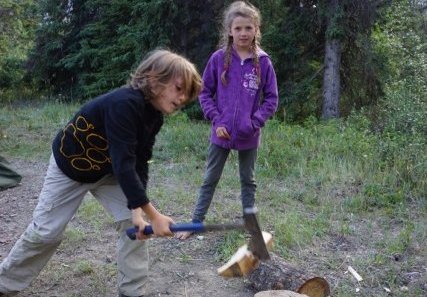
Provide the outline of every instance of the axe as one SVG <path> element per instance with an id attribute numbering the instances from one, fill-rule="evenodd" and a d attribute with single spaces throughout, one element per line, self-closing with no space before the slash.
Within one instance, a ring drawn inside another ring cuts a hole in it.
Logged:
<path id="1" fill-rule="evenodd" d="M 269 261 L 270 257 L 256 216 L 257 210 L 255 206 L 250 208 L 245 208 L 243 212 L 243 223 L 214 224 L 194 223 L 182 223 L 169 225 L 172 232 L 189 231 L 197 233 L 212 231 L 219 231 L 245 229 L 250 233 L 250 240 L 247 248 L 259 259 L 263 261 L 268 259 Z M 128 237 L 132 240 L 136 240 L 136 234 L 139 230 L 138 227 L 131 227 L 126 230 Z M 143 234 L 149 235 L 154 233 L 151 225 L 147 225 L 144 229 Z"/>

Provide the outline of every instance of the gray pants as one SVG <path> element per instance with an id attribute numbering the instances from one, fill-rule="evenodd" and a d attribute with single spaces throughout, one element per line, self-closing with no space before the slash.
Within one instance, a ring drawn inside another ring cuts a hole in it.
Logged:
<path id="1" fill-rule="evenodd" d="M 0 265 L 0 292 L 12 295 L 27 288 L 40 272 L 52 256 L 61 242 L 63 233 L 68 223 L 76 213 L 85 195 L 90 192 L 114 218 L 119 233 L 117 249 L 118 255 L 118 285 L 120 293 L 130 296 L 138 296 L 142 294 L 148 272 L 148 247 L 145 241 L 132 241 L 127 238 L 125 231 L 131 224 L 131 213 L 127 206 L 127 201 L 116 179 L 112 176 L 107 176 L 95 183 L 86 184 L 77 182 L 70 179 L 57 167 L 55 160 L 51 157 L 44 184 L 40 194 L 38 204 L 34 211 L 32 221 L 11 250 L 9 254 Z"/>
<path id="2" fill-rule="evenodd" d="M 223 171 L 225 164 L 231 150 L 222 148 L 214 144 L 211 144 L 208 150 L 207 168 L 206 169 L 202 185 L 199 191 L 198 200 L 192 217 L 193 221 L 202 222 L 205 218 L 207 212 L 213 198 L 214 193 Z M 246 150 L 238 151 L 239 169 L 241 188 L 241 200 L 243 209 L 254 206 L 256 188 L 256 184 L 254 176 L 255 167 L 255 163 L 257 156 L 257 149 Z"/>

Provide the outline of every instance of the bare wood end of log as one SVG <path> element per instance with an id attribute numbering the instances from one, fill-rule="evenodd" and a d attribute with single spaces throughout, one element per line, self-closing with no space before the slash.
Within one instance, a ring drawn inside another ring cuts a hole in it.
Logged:
<path id="1" fill-rule="evenodd" d="M 309 296 L 291 291 L 287 290 L 268 290 L 270 291 L 265 291 L 259 292 L 254 295 L 254 297 L 309 297 Z"/>
<path id="2" fill-rule="evenodd" d="M 246 244 L 241 246 L 238 250 L 225 265 L 224 265 L 217 269 L 218 274 L 224 277 L 240 277 L 245 276 L 249 274 L 258 267 L 260 262 L 258 258 L 254 256 L 252 252 L 248 250 L 248 245 Z M 272 238 L 272 234 L 264 231 L 262 233 L 267 249 L 271 249 L 273 240 Z"/>

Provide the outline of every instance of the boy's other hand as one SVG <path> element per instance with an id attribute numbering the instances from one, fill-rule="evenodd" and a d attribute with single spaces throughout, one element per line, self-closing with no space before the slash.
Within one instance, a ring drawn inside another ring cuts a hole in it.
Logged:
<path id="1" fill-rule="evenodd" d="M 159 214 L 152 218 L 151 222 L 154 234 L 154 235 L 161 236 L 173 236 L 173 234 L 170 229 L 170 225 L 175 223 L 171 217 L 159 213 Z"/>
<path id="2" fill-rule="evenodd" d="M 150 225 L 144 220 L 143 215 L 143 210 L 140 208 L 135 208 L 137 209 L 132 209 L 132 221 L 133 225 L 138 227 L 140 229 L 139 230 L 136 234 L 136 238 L 139 240 L 144 240 L 149 238 L 150 236 L 151 235 L 146 235 L 143 233 L 145 226 Z"/>

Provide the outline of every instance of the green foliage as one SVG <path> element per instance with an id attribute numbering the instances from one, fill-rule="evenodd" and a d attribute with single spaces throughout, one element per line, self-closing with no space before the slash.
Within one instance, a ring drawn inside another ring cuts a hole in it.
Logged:
<path id="1" fill-rule="evenodd" d="M 109 1 L 91 0 L 69 1 L 43 0 L 40 5 L 40 13 L 45 16 L 36 36 L 37 45 L 32 55 L 33 73 L 38 82 L 52 88 L 55 93 L 62 93 L 73 100 L 92 97 L 125 84 L 132 69 L 136 67 L 147 52 L 159 47 L 168 48 L 188 56 L 199 65 L 207 59 L 207 55 L 212 49 L 212 40 L 211 36 L 215 36 L 213 27 L 204 25 L 205 20 L 211 20 L 215 10 L 200 9 L 208 4 L 188 1 L 183 2 L 170 0 L 148 1 L 129 0 L 125 1 Z M 213 8 L 219 6 L 213 1 L 209 1 Z"/>
<path id="2" fill-rule="evenodd" d="M 38 14 L 31 17 L 32 24 L 38 25 L 33 49 L 25 71 L 22 65 L 22 58 L 4 57 L 4 68 L 6 88 L 3 92 L 13 100 L 10 82 L 22 80 L 23 72 L 27 71 L 26 80 L 32 82 L 17 97 L 27 96 L 27 89 L 36 87 L 46 92 L 64 96 L 73 101 L 93 97 L 126 83 L 130 74 L 149 50 L 160 47 L 165 47 L 185 55 L 197 64 L 198 68 L 202 71 L 210 54 L 214 51 L 218 42 L 218 30 L 222 9 L 232 1 L 192 1 L 170 0 L 146 1 L 129 0 L 123 1 L 78 0 L 74 1 L 43 0 L 37 2 Z M 260 9 L 263 19 L 261 30 L 263 35 L 262 46 L 271 56 L 277 73 L 280 97 L 280 112 L 277 116 L 282 120 L 301 123 L 310 115 L 319 116 L 322 103 L 322 81 L 324 46 L 325 38 L 339 38 L 343 43 L 342 91 L 341 114 L 347 116 L 352 109 L 374 104 L 381 93 L 381 87 L 377 78 L 375 58 L 370 47 L 369 32 L 375 12 L 369 1 L 339 1 L 340 5 L 334 14 L 328 7 L 328 1 L 295 1 L 285 0 L 263 1 L 253 0 L 254 4 Z M 194 104 L 184 110 L 192 119 L 202 119 L 199 104 Z M 8 47 L 13 53 L 13 48 L 9 43 Z"/>
<path id="3" fill-rule="evenodd" d="M 384 122 L 381 124 L 386 133 L 392 133 L 396 132 L 414 136 L 418 134 L 426 136 L 427 132 L 425 121 L 427 114 L 427 65 L 427 39 L 422 28 L 422 15 L 415 9 L 411 7 L 407 1 L 396 1 L 386 12 L 386 23 L 376 27 L 373 37 L 376 42 L 376 51 L 385 59 L 385 66 L 382 74 L 383 78 L 385 95 L 382 104 L 383 113 L 381 117 Z"/>
<path id="4" fill-rule="evenodd" d="M 324 49 L 326 39 L 337 39 L 341 42 L 342 52 L 340 112 L 344 117 L 348 116 L 353 108 L 358 110 L 364 106 L 373 106 L 381 94 L 381 86 L 378 80 L 376 58 L 373 54 L 370 39 L 370 31 L 376 16 L 376 9 L 371 2 L 366 0 L 358 1 L 347 0 L 343 1 L 336 1 L 337 7 L 332 9 L 330 5 L 333 1 L 279 1 L 253 1 L 260 9 L 264 17 L 262 30 L 263 36 L 262 44 L 273 58 L 279 83 L 280 103 L 280 111 L 279 118 L 292 122 L 302 123 L 308 117 L 313 115 L 319 117 L 322 104 L 322 90 L 324 62 Z"/>
<path id="5" fill-rule="evenodd" d="M 413 7 L 406 1 L 395 1 L 393 5 L 384 11 L 384 23 L 377 26 L 373 34 L 375 42 L 375 50 L 383 57 L 384 63 L 382 78 L 384 85 L 384 96 L 381 102 L 379 118 L 375 123 L 377 128 L 382 134 L 382 141 L 380 145 L 381 159 L 383 163 L 384 170 L 392 170 L 396 172 L 396 183 L 408 182 L 422 193 L 426 191 L 427 169 L 427 161 L 426 157 L 427 149 L 427 129 L 425 123 L 427 116 L 427 65 L 427 39 L 423 30 L 423 17 L 419 11 Z"/>
<path id="6" fill-rule="evenodd" d="M 287 110 L 278 114 L 279 118 L 291 121 L 303 121 L 309 114 L 315 114 L 320 106 L 322 58 L 320 54 L 324 37 L 322 33 L 322 25 L 318 15 L 318 10 L 309 3 L 302 6 L 294 1 L 277 0 L 279 1 L 253 1 L 261 10 L 263 21 L 261 29 L 263 37 L 261 44 L 272 58 L 278 81 L 280 105 L 279 111 Z"/>
<path id="7" fill-rule="evenodd" d="M 0 0 L 0 16 L 1 20 L 0 27 L 0 104 L 12 100 L 13 96 L 17 94 L 24 94 L 22 81 L 25 73 L 24 65 L 27 58 L 28 51 L 33 46 L 34 30 L 36 24 L 35 11 L 35 4 L 33 0 Z"/>

